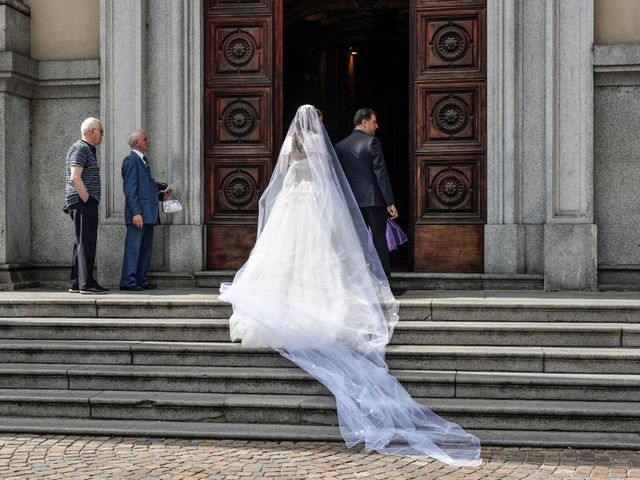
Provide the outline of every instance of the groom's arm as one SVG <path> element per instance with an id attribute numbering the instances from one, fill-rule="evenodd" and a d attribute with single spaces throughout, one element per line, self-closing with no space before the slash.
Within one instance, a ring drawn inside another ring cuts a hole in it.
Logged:
<path id="1" fill-rule="evenodd" d="M 370 157 L 372 161 L 373 170 L 387 206 L 394 205 L 394 198 L 391 186 L 381 145 L 381 143 L 378 138 L 373 137 L 370 147 Z"/>

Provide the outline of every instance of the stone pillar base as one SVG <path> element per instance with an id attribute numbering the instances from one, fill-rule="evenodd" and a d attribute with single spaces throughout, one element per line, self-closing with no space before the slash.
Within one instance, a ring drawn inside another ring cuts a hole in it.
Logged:
<path id="1" fill-rule="evenodd" d="M 485 255 L 485 273 L 525 273 L 525 230 L 524 225 L 514 224 L 507 225 L 485 225 L 484 233 Z"/>
<path id="2" fill-rule="evenodd" d="M 187 272 L 192 273 L 203 269 L 203 225 L 161 225 L 154 228 L 154 250 L 150 270 L 156 272 Z M 96 261 L 97 269 L 97 279 L 100 284 L 106 286 L 118 286 L 120 281 L 123 257 L 126 228 L 124 224 L 119 225 L 107 224 L 99 227 Z"/>
<path id="3" fill-rule="evenodd" d="M 546 224 L 544 228 L 544 290 L 597 290 L 597 226 L 592 224 Z"/>

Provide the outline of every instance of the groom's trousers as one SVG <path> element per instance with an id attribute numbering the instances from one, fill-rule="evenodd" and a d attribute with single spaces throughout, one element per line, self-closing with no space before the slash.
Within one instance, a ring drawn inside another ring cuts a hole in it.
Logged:
<path id="1" fill-rule="evenodd" d="M 373 243 L 381 263 L 386 276 L 390 279 L 390 266 L 389 251 L 386 236 L 386 228 L 388 216 L 386 207 L 360 207 L 366 225 L 371 228 Z"/>

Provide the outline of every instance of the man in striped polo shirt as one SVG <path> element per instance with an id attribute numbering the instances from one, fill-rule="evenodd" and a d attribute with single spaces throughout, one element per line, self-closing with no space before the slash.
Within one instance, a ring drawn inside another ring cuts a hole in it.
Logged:
<path id="1" fill-rule="evenodd" d="M 69 286 L 69 292 L 87 294 L 104 294 L 109 290 L 100 286 L 93 277 L 96 250 L 98 223 L 98 207 L 101 196 L 100 172 L 96 154 L 96 146 L 102 142 L 104 132 L 100 120 L 93 118 L 86 118 L 81 125 L 82 139 L 74 143 L 68 151 L 66 165 L 66 193 L 64 210 L 70 215 L 75 227 L 75 240 L 73 248 L 73 256 Z"/>

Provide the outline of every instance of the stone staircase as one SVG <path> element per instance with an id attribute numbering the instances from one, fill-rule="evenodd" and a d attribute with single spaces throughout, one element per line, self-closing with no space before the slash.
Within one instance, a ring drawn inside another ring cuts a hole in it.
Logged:
<path id="1" fill-rule="evenodd" d="M 266 349 L 246 349 L 228 341 L 229 306 L 216 300 L 213 289 L 162 290 L 149 294 L 119 294 L 95 297 L 43 291 L 4 292 L 0 294 L 0 431 L 16 432 L 310 440 L 340 440 L 333 397 L 314 379 L 277 354 Z M 410 291 L 401 297 L 401 319 L 386 354 L 390 369 L 417 400 L 479 435 L 484 444 L 624 448 L 640 449 L 640 297 L 636 294 L 553 294 L 541 292 L 442 292 Z"/>

